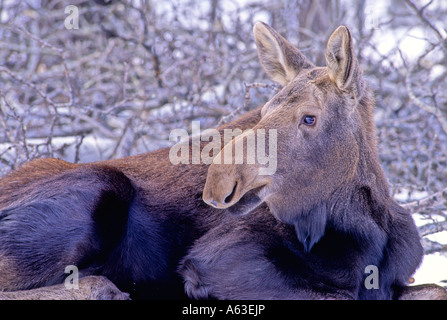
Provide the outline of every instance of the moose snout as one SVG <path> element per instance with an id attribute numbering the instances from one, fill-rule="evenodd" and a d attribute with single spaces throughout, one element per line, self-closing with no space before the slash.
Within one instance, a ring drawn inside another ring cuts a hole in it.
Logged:
<path id="1" fill-rule="evenodd" d="M 232 179 L 228 179 L 228 177 L 221 179 L 207 179 L 204 190 L 203 194 L 203 198 L 204 202 L 213 207 L 220 209 L 224 209 L 229 207 L 233 204 L 236 193 L 238 183 Z M 210 182 L 213 180 L 213 183 Z"/>
<path id="2" fill-rule="evenodd" d="M 202 198 L 204 202 L 213 207 L 219 209 L 225 209 L 234 205 L 244 199 L 243 203 L 247 205 L 248 202 L 258 202 L 259 198 L 250 193 L 250 197 L 243 197 L 254 190 L 258 190 L 256 193 L 262 188 L 270 183 L 270 176 L 257 175 L 258 169 L 256 166 L 239 165 L 211 164 L 209 168 Z"/>
<path id="3" fill-rule="evenodd" d="M 259 174 L 261 166 L 259 163 L 248 163 L 249 154 L 256 152 L 252 150 L 248 150 L 246 145 L 241 158 L 236 159 L 236 154 L 232 152 L 242 145 L 243 146 L 244 139 L 248 139 L 254 135 L 254 131 L 243 133 L 224 146 L 224 147 L 213 160 L 208 169 L 207 177 L 203 193 L 203 201 L 214 208 L 223 209 L 228 208 L 236 204 L 242 199 L 241 205 L 248 207 L 248 203 L 251 205 L 259 203 L 260 199 L 257 195 L 257 191 L 271 182 L 271 175 Z M 227 153 L 231 156 L 228 162 Z"/>

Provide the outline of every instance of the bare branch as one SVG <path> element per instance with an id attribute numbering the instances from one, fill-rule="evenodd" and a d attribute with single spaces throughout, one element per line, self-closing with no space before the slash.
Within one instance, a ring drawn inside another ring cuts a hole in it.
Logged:
<path id="1" fill-rule="evenodd" d="M 414 213 L 419 212 L 423 209 L 425 208 L 439 206 L 444 205 L 442 206 L 447 206 L 447 186 L 446 188 L 420 200 L 415 201 L 404 204 L 402 206 Z"/>
<path id="2" fill-rule="evenodd" d="M 250 93 L 250 89 L 255 88 L 266 88 L 274 90 L 276 94 L 278 92 L 280 88 L 279 86 L 274 84 L 256 83 L 249 83 L 251 84 L 244 83 L 245 89 L 244 99 L 244 103 L 238 107 L 233 110 L 230 114 L 223 117 L 222 118 L 218 123 L 218 125 L 220 125 L 227 122 L 231 120 L 238 114 L 243 110 L 247 110 L 251 99 Z"/>
<path id="3" fill-rule="evenodd" d="M 424 251 L 426 255 L 428 254 L 439 253 L 447 257 L 447 245 L 438 243 L 439 242 L 432 241 L 426 238 L 422 238 L 422 245 L 424 249 Z"/>
<path id="4" fill-rule="evenodd" d="M 420 235 L 423 237 L 440 232 L 447 230 L 447 221 L 442 221 L 444 222 L 435 222 L 426 224 L 420 227 L 419 228 Z"/>
<path id="5" fill-rule="evenodd" d="M 436 107 L 425 103 L 417 97 L 413 90 L 411 83 L 411 76 L 415 69 L 415 63 L 409 69 L 406 76 L 405 81 L 405 85 L 409 96 L 413 103 L 417 106 L 423 110 L 436 116 L 444 131 L 447 135 L 447 112 L 444 113 L 443 111 Z M 422 55 L 424 55 L 432 50 L 432 48 L 428 49 L 430 50 L 426 50 L 426 53 Z"/>
<path id="6" fill-rule="evenodd" d="M 442 36 L 441 32 L 432 24 L 430 20 L 426 18 L 423 11 L 426 8 L 431 4 L 431 2 L 426 5 L 420 9 L 417 7 L 415 3 L 411 0 L 405 0 L 406 3 L 414 10 L 421 21 L 433 31 L 439 40 L 442 44 L 444 48 L 444 50 L 447 50 L 447 43 L 446 39 Z"/>

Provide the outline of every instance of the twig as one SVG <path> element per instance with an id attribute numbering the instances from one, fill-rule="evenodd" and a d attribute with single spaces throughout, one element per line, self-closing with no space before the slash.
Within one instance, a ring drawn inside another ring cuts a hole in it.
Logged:
<path id="1" fill-rule="evenodd" d="M 447 50 L 447 42 L 440 32 L 425 16 L 423 12 L 423 10 L 429 5 L 427 5 L 420 9 L 410 0 L 405 0 L 408 5 L 414 10 L 422 22 L 426 25 L 431 29 L 433 30 L 439 40 L 442 44 L 444 48 L 444 50 Z"/>
<path id="2" fill-rule="evenodd" d="M 440 232 L 447 230 L 447 221 L 443 221 L 439 222 L 436 222 L 430 223 L 423 225 L 418 228 L 421 237 L 422 237 Z"/>
<path id="3" fill-rule="evenodd" d="M 19 76 L 14 73 L 7 68 L 3 66 L 0 66 L 0 72 L 4 72 L 6 73 L 15 80 L 30 88 L 36 92 L 42 98 L 49 104 L 56 108 L 63 107 L 67 107 L 71 105 L 70 103 L 56 103 L 43 92 L 32 83 L 29 82 L 24 80 Z"/>
<path id="4" fill-rule="evenodd" d="M 15 107 L 9 104 L 4 97 L 2 92 L 0 90 L 0 97 L 1 97 L 4 104 L 12 113 L 13 118 L 17 120 L 19 122 L 20 126 L 20 136 L 22 140 L 22 146 L 21 146 L 24 152 L 25 152 L 26 160 L 30 160 L 30 157 L 26 135 L 27 131 L 26 125 L 24 122 L 23 116 L 20 116 L 16 111 Z"/>
<path id="5" fill-rule="evenodd" d="M 123 87 L 122 85 L 122 99 L 125 99 L 126 97 L 126 87 L 128 79 L 129 67 L 129 65 L 126 61 L 124 64 Z"/>
<path id="6" fill-rule="evenodd" d="M 16 26 L 16 28 L 9 27 L 13 30 L 18 30 L 24 34 L 28 37 L 38 42 L 42 47 L 46 47 L 57 52 L 62 55 L 64 52 L 64 50 L 55 46 L 48 42 L 40 38 L 35 36 L 24 28 L 25 27 L 20 26 Z"/>
<path id="7" fill-rule="evenodd" d="M 439 253 L 443 255 L 447 256 L 447 245 L 438 243 L 439 242 L 432 241 L 426 238 L 422 238 L 421 242 L 424 249 L 424 251 L 425 255 L 435 253 Z"/>
<path id="8" fill-rule="evenodd" d="M 430 207 L 431 207 L 443 204 L 447 206 L 447 188 L 446 188 L 442 190 L 422 199 L 407 203 L 402 205 L 404 207 L 414 213 L 418 212 L 425 208 Z"/>
<path id="9" fill-rule="evenodd" d="M 74 163 L 78 163 L 80 160 L 80 150 L 81 144 L 82 144 L 85 137 L 85 135 L 81 135 L 78 142 L 76 143 L 75 148 L 75 152 Z"/>
<path id="10" fill-rule="evenodd" d="M 244 99 L 244 103 L 232 111 L 229 115 L 223 116 L 221 120 L 217 124 L 218 126 L 227 122 L 233 118 L 239 113 L 247 108 L 251 100 L 250 91 L 251 88 L 267 88 L 271 89 L 275 91 L 275 93 L 279 92 L 280 88 L 279 86 L 275 84 L 255 83 L 244 83 L 245 89 Z"/>
<path id="11" fill-rule="evenodd" d="M 411 76 L 415 69 L 417 63 L 413 63 L 408 70 L 407 74 L 405 78 L 405 85 L 409 96 L 413 103 L 421 109 L 436 116 L 445 134 L 447 134 L 447 114 L 444 114 L 443 111 L 436 107 L 428 104 L 420 100 L 416 95 L 413 90 L 411 82 Z M 422 56 L 424 56 L 434 49 L 430 46 Z"/>

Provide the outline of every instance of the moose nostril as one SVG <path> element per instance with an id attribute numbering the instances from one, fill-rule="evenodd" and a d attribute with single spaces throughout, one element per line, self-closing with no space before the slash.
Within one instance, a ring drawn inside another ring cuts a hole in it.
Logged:
<path id="1" fill-rule="evenodd" d="M 226 196 L 225 200 L 224 198 L 224 203 L 222 204 L 227 204 L 231 202 L 235 194 L 237 186 L 237 182 L 236 182 L 230 194 Z"/>
<path id="2" fill-rule="evenodd" d="M 212 206 L 217 207 L 218 205 L 216 201 L 211 201 L 209 202 Z"/>

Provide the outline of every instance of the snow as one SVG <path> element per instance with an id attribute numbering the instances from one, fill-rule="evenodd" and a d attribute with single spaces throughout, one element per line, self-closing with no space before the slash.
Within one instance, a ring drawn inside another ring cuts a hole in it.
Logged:
<path id="1" fill-rule="evenodd" d="M 429 283 L 433 283 L 444 286 L 447 286 L 447 256 L 436 253 L 425 255 L 421 264 L 414 274 L 413 277 L 415 281 L 412 285 L 417 285 Z M 402 189 L 393 196 L 395 200 L 401 203 L 412 201 L 420 200 L 430 195 L 425 191 L 412 191 L 410 194 L 409 190 Z M 435 221 L 444 221 L 445 218 L 439 215 L 432 214 L 429 217 L 416 213 L 412 215 L 417 227 L 420 227 L 428 223 L 431 223 Z M 427 239 L 447 246 L 447 231 L 443 231 L 430 235 L 424 237 Z"/>
<path id="2" fill-rule="evenodd" d="M 412 285 L 418 285 L 428 283 L 434 283 L 439 285 L 446 286 L 447 278 L 447 256 L 436 253 L 425 255 L 421 264 L 414 274 L 413 277 L 415 281 Z M 414 201 L 422 199 L 428 196 L 428 192 L 414 191 L 410 193 L 404 189 L 394 195 L 394 199 L 400 202 L 407 202 L 411 197 L 411 201 Z M 428 217 L 417 213 L 413 214 L 413 218 L 417 227 L 420 227 L 428 223 L 431 223 L 435 221 L 444 221 L 445 218 L 439 215 L 432 214 Z M 443 231 L 430 235 L 424 237 L 427 239 L 447 246 L 447 231 Z"/>
<path id="3" fill-rule="evenodd" d="M 447 258 L 437 253 L 433 254 L 425 255 L 423 261 L 421 265 L 412 277 L 415 279 L 414 285 L 424 284 L 429 283 L 434 283 L 439 285 L 446 286 L 447 276 Z"/>
<path id="4" fill-rule="evenodd" d="M 414 284 L 433 283 L 445 286 L 447 285 L 447 256 L 436 253 L 424 255 L 424 260 L 418 269 L 413 276 L 415 280 Z M 447 246 L 447 231 L 443 231 L 425 237 L 428 239 L 443 244 Z M 421 225 L 421 222 L 425 220 L 425 222 L 432 221 L 430 220 L 421 218 L 419 214 L 414 215 L 417 226 Z M 432 217 L 435 219 L 437 217 Z"/>

